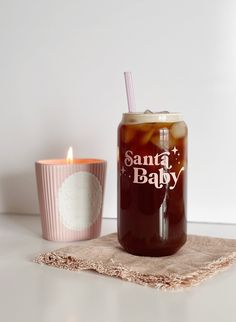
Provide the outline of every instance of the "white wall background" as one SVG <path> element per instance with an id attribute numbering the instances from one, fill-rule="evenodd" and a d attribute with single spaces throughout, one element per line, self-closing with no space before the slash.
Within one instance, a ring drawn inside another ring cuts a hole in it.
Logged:
<path id="1" fill-rule="evenodd" d="M 46 158 L 64 157 L 69 145 L 73 145 L 77 156 L 105 158 L 109 161 L 104 216 L 116 217 L 116 128 L 121 118 L 121 113 L 127 110 L 123 79 L 123 70 L 132 70 L 135 80 L 136 100 L 140 111 L 147 107 L 182 111 L 189 126 L 189 220 L 220 222 L 236 222 L 236 175 L 235 171 L 236 157 L 235 129 L 236 115 L 236 2 L 232 0 L 142 0 L 102 0 L 98 1 L 80 0 L 0 0 L 0 198 L 0 212 L 38 213 L 34 166 L 34 160 Z"/>

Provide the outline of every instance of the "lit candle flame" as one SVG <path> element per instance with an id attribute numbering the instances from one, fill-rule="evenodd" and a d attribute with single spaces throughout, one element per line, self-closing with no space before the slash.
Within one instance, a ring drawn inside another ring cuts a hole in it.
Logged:
<path id="1" fill-rule="evenodd" d="M 73 151 L 72 147 L 69 147 L 66 160 L 67 163 L 73 163 Z"/>

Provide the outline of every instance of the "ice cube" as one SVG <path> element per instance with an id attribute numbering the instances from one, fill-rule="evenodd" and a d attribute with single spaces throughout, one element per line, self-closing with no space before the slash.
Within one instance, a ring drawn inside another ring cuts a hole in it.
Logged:
<path id="1" fill-rule="evenodd" d="M 176 122 L 178 123 L 174 123 L 171 127 L 170 130 L 171 134 L 174 138 L 179 139 L 185 136 L 187 132 L 187 130 L 186 126 L 184 122 Z"/>
<path id="2" fill-rule="evenodd" d="M 145 110 L 144 114 L 152 114 L 154 113 L 150 110 L 149 109 Z"/>
<path id="3" fill-rule="evenodd" d="M 147 144 L 149 140 L 150 140 L 153 135 L 154 131 L 154 129 L 150 129 L 149 127 L 148 131 L 145 132 L 142 136 L 140 142 L 142 145 Z"/>
<path id="4" fill-rule="evenodd" d="M 121 136 L 122 140 L 124 143 L 128 143 L 132 141 L 135 135 L 135 128 L 131 127 L 127 127 L 129 126 L 125 127 L 122 129 Z"/>

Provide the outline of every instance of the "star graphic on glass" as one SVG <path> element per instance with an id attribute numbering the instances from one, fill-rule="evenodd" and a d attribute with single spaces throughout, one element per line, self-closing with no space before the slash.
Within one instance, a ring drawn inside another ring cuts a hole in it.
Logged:
<path id="1" fill-rule="evenodd" d="M 123 175 L 126 171 L 124 167 L 122 167 L 121 170 L 121 174 Z"/>
<path id="2" fill-rule="evenodd" d="M 175 155 L 178 150 L 175 146 L 174 147 L 171 151 L 173 151 L 173 152 Z"/>

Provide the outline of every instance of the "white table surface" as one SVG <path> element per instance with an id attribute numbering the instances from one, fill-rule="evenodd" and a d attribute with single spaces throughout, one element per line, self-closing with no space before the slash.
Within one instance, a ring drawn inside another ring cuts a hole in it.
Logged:
<path id="1" fill-rule="evenodd" d="M 55 249 L 67 244 L 46 241 L 41 238 L 41 227 L 38 215 L 18 215 L 0 214 L 0 322 L 62 322 L 94 322 L 106 321 L 111 322 L 150 322 L 154 321 L 165 322 L 193 322 L 197 321 L 236 322 L 236 263 L 227 270 L 204 282 L 199 286 L 179 292 L 162 291 L 138 285 L 118 279 L 107 277 L 91 272 L 71 272 L 39 265 L 32 262 L 33 258 L 39 253 Z M 189 223 L 188 228 L 189 233 L 202 234 L 221 237 L 236 238 L 236 225 L 203 224 Z M 116 220 L 106 219 L 103 223 L 103 234 L 116 231 Z"/>

